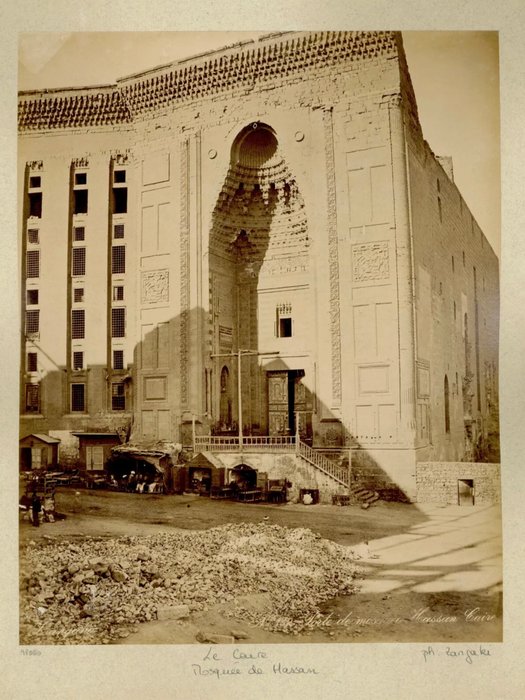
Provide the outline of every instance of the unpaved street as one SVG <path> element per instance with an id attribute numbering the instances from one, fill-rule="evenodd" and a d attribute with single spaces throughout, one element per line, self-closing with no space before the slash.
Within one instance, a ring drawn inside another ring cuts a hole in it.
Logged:
<path id="1" fill-rule="evenodd" d="M 480 642 L 501 641 L 501 547 L 499 510 L 495 507 L 449 507 L 381 503 L 366 511 L 358 507 L 251 504 L 212 501 L 194 496 L 163 496 L 69 489 L 61 489 L 57 494 L 57 511 L 66 518 L 34 528 L 22 520 L 20 530 L 22 558 L 29 542 L 30 548 L 65 542 L 80 544 L 90 537 L 110 538 L 149 535 L 177 530 L 203 530 L 229 523 L 262 523 L 294 528 L 308 528 L 322 537 L 353 549 L 356 562 L 363 571 L 356 594 L 337 597 L 322 604 L 319 613 L 310 620 L 310 630 L 297 635 L 269 631 L 244 619 L 231 620 L 233 601 L 219 601 L 208 609 L 194 612 L 184 620 L 154 620 L 138 625 L 137 631 L 119 642 L 127 644 L 196 643 L 199 633 L 229 635 L 233 626 L 243 637 L 238 643 L 305 642 Z M 255 591 L 242 599 L 244 608 L 250 610 L 252 622 L 265 613 L 260 595 Z"/>

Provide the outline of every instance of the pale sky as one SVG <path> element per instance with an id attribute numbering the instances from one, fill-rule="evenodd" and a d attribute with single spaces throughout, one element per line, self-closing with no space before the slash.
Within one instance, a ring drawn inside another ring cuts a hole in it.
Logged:
<path id="1" fill-rule="evenodd" d="M 453 157 L 455 180 L 475 218 L 497 254 L 500 250 L 500 169 L 498 40 L 496 32 L 432 31 L 403 32 L 403 38 L 424 135 L 435 153 Z M 261 32 L 125 32 L 33 33 L 20 35 L 19 89 L 24 90 L 114 83 L 117 78 L 216 48 L 257 37 Z"/>

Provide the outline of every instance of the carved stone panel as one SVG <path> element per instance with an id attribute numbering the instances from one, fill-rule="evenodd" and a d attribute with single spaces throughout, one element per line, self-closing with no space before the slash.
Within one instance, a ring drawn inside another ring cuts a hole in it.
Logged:
<path id="1" fill-rule="evenodd" d="M 353 282 L 370 282 L 389 279 L 390 275 L 389 247 L 387 241 L 380 242 L 356 244 L 352 246 L 352 260 Z"/>
<path id="2" fill-rule="evenodd" d="M 141 279 L 141 299 L 142 303 L 156 303 L 167 302 L 169 299 L 169 275 L 168 270 L 156 270 L 152 271 L 143 271 Z"/>

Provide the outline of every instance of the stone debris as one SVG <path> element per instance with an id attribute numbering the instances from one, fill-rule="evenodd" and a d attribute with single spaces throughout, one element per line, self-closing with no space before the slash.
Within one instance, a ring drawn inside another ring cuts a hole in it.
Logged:
<path id="1" fill-rule="evenodd" d="M 48 542 L 38 547 L 27 547 L 21 556 L 20 600 L 21 644 L 78 644 L 115 643 L 132 633 L 139 623 L 152 620 L 181 620 L 219 603 L 226 603 L 225 615 L 269 630 L 296 634 L 309 628 L 309 622 L 319 611 L 322 603 L 337 596 L 350 594 L 356 591 L 355 577 L 360 573 L 351 549 L 327 540 L 307 529 L 291 529 L 267 523 L 252 524 L 229 524 L 203 531 L 176 530 L 155 535 L 100 539 L 87 538 L 82 543 Z M 207 639 L 212 636 L 225 638 L 211 643 L 230 643 L 236 639 L 246 639 L 245 633 L 233 629 L 227 635 L 200 635 Z"/>
<path id="2" fill-rule="evenodd" d="M 217 634 L 213 633 L 208 633 L 201 631 L 199 631 L 196 636 L 196 640 L 204 644 L 232 644 L 236 642 L 234 636 Z"/>
<path id="3" fill-rule="evenodd" d="M 174 606 L 157 606 L 157 620 L 176 620 L 186 618 L 190 615 L 190 609 L 188 605 L 178 605 Z"/>

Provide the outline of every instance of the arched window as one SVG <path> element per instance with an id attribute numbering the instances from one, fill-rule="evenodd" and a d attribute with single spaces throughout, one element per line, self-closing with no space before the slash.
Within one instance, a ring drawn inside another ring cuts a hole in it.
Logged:
<path id="1" fill-rule="evenodd" d="M 445 375 L 444 382 L 444 395 L 445 417 L 445 429 L 446 433 L 450 433 L 450 415 L 449 392 L 449 384 L 447 375 Z"/>
<path id="2" fill-rule="evenodd" d="M 227 367 L 223 366 L 220 377 L 220 420 L 221 428 L 230 428 L 232 421 L 232 404 L 230 380 L 229 371 Z"/>

